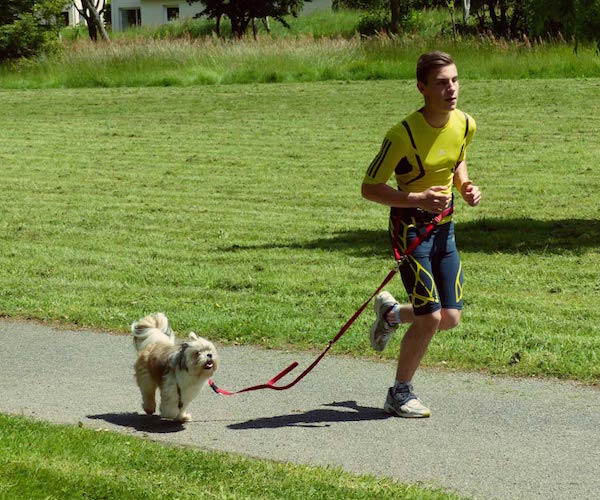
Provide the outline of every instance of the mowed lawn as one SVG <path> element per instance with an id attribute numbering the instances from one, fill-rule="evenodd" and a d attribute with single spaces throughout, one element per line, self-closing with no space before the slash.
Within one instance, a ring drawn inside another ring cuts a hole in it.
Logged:
<path id="1" fill-rule="evenodd" d="M 193 330 L 218 342 L 252 343 L 270 347 L 321 348 L 374 290 L 394 264 L 387 246 L 387 209 L 360 199 L 360 182 L 387 129 L 422 103 L 412 81 L 380 81 L 164 88 L 1 91 L 0 154 L 4 187 L 0 201 L 0 315 L 122 331 L 134 320 L 150 312 L 165 311 L 178 333 Z M 465 271 L 465 310 L 461 326 L 436 335 L 423 364 L 522 375 L 549 375 L 597 383 L 600 377 L 600 280 L 598 270 L 600 223 L 598 218 L 600 78 L 513 81 L 462 81 L 459 107 L 473 115 L 479 128 L 468 153 L 470 173 L 485 195 L 481 206 L 474 210 L 459 200 L 455 216 L 457 238 Z M 366 334 L 373 315 L 370 308 L 336 346 L 335 351 L 373 357 Z M 406 297 L 398 278 L 388 287 L 400 300 Z M 396 338 L 383 356 L 396 357 L 400 338 Z"/>

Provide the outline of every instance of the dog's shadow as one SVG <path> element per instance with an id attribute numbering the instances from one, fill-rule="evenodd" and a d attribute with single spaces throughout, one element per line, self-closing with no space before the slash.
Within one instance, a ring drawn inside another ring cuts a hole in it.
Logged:
<path id="1" fill-rule="evenodd" d="M 261 429 L 268 428 L 295 427 L 329 427 L 332 423 L 347 422 L 355 422 L 371 420 L 383 420 L 391 417 L 380 408 L 367 407 L 361 406 L 355 401 L 345 401 L 343 402 L 336 402 L 324 405 L 329 407 L 346 408 L 353 411 L 342 411 L 335 409 L 320 409 L 312 410 L 302 413 L 282 415 L 271 417 L 265 417 L 229 425 L 227 427 L 233 430 Z"/>
<path id="2" fill-rule="evenodd" d="M 170 433 L 179 432 L 185 429 L 184 425 L 180 422 L 176 422 L 171 420 L 166 420 L 157 415 L 149 415 L 134 413 L 106 413 L 108 414 L 88 415 L 87 418 L 95 420 L 103 420 L 111 424 L 123 427 L 129 427 L 141 432 L 162 434 L 163 433 Z"/>

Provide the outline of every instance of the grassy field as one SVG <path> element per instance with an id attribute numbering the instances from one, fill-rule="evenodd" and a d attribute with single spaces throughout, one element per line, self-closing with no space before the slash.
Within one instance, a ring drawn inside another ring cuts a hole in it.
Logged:
<path id="1" fill-rule="evenodd" d="M 220 342 L 259 344 L 268 347 L 321 348 L 379 283 L 393 264 L 388 251 L 385 208 L 361 200 L 359 190 L 364 170 L 378 150 L 384 131 L 421 103 L 413 82 L 384 81 L 128 89 L 0 91 L 4 114 L 0 126 L 0 152 L 5 188 L 0 204 L 0 315 L 125 331 L 139 316 L 158 310 L 166 312 L 179 332 L 194 331 Z M 600 183 L 594 167 L 600 154 L 595 117 L 600 113 L 599 79 L 565 79 L 518 81 L 463 81 L 460 107 L 475 116 L 479 129 L 469 152 L 470 172 L 485 194 L 483 204 L 475 210 L 457 203 L 457 239 L 466 272 L 465 319 L 458 329 L 436 335 L 424 364 L 522 375 L 555 376 L 595 383 L 600 379 L 600 314 L 594 306 L 600 298 L 597 268 L 600 233 L 595 199 Z M 372 317 L 368 312 L 337 345 L 336 351 L 373 357 L 366 333 Z M 395 358 L 399 339 L 394 339 L 384 357 Z M 402 299 L 405 295 L 399 279 L 389 288 Z"/>
<path id="2" fill-rule="evenodd" d="M 319 12 L 289 20 L 292 28 L 288 30 L 272 21 L 272 34 L 260 33 L 257 41 L 250 36 L 243 40 L 220 39 L 211 34 L 215 24 L 204 20 L 188 20 L 157 27 L 144 27 L 111 34 L 111 45 L 90 42 L 82 28 L 64 31 L 62 49 L 59 54 L 0 64 L 0 88 L 25 89 L 48 88 L 146 87 L 195 86 L 222 84 L 381 80 L 392 79 L 414 79 L 414 63 L 422 52 L 437 49 L 449 51 L 460 64 L 462 77 L 470 79 L 576 78 L 600 78 L 600 60 L 593 45 L 581 45 L 576 54 L 573 43 L 554 40 L 499 40 L 490 35 L 461 37 L 456 42 L 449 34 L 449 16 L 446 10 L 428 10 L 415 15 L 411 29 L 394 38 L 383 35 L 364 39 L 356 31 L 362 13 L 351 11 Z M 227 22 L 223 30 L 227 36 Z"/>
<path id="3" fill-rule="evenodd" d="M 528 48 L 519 42 L 506 42 L 487 39 L 476 39 L 456 45 L 450 39 L 390 38 L 382 37 L 369 40 L 336 38 L 262 38 L 256 42 L 250 39 L 239 42 L 209 38 L 197 41 L 142 38 L 118 40 L 109 45 L 78 41 L 60 55 L 0 65 L 0 88 L 25 89 L 49 88 L 147 87 L 192 86 L 223 84 L 381 80 L 414 78 L 414 64 L 420 54 L 438 48 L 450 52 L 460 64 L 462 77 L 474 80 L 500 79 L 600 77 L 600 59 L 591 47 L 582 47 L 576 55 L 570 44 L 552 43 Z"/>
<path id="4" fill-rule="evenodd" d="M 54 426 L 25 419 L 0 415 L 0 498 L 55 499 L 67 498 L 76 499 L 140 499 L 144 498 L 163 499 L 238 499 L 372 499 L 453 499 L 459 497 L 436 490 L 402 485 L 390 480 L 348 474 L 338 469 L 309 467 L 255 460 L 230 454 L 205 452 L 168 446 L 128 436 L 73 427 Z"/>

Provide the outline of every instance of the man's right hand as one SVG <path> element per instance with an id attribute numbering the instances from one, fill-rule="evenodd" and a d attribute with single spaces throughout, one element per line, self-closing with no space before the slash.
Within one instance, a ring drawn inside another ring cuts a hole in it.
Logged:
<path id="1" fill-rule="evenodd" d="M 421 208 L 430 212 L 440 213 L 449 205 L 451 198 L 451 194 L 446 194 L 442 192 L 448 189 L 443 186 L 434 186 L 421 193 L 423 199 L 419 206 Z"/>

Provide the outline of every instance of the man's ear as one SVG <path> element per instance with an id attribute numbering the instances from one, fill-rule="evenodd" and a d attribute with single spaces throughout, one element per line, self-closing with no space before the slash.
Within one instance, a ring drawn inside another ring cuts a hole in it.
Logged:
<path id="1" fill-rule="evenodd" d="M 425 90 L 425 84 L 423 82 L 419 81 L 417 81 L 417 87 L 420 93 L 423 94 Z"/>

